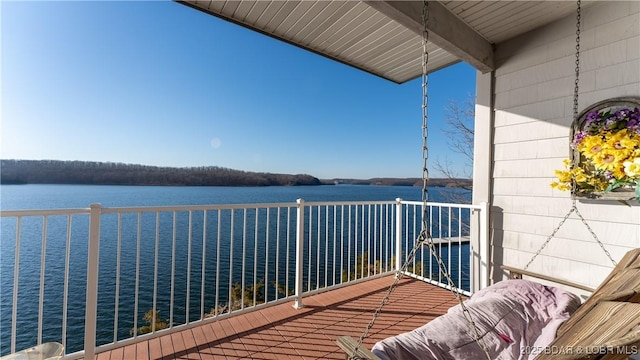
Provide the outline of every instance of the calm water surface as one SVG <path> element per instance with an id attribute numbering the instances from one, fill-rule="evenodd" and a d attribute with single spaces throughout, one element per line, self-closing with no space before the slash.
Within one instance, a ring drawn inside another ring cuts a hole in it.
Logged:
<path id="1" fill-rule="evenodd" d="M 0 206 L 3 210 L 69 208 L 84 208 L 93 203 L 99 203 L 106 207 L 225 204 L 251 203 L 293 202 L 302 197 L 305 201 L 351 201 L 374 200 L 393 200 L 399 197 L 405 200 L 421 200 L 421 189 L 417 187 L 348 185 L 272 187 L 174 187 L 152 186 L 102 186 L 80 185 L 2 185 L 0 189 Z M 442 201 L 441 189 L 434 189 L 429 193 L 433 201 Z"/>

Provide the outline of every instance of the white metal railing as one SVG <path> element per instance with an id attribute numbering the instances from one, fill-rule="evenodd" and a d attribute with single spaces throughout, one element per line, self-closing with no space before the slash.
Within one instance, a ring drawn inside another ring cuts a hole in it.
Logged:
<path id="1" fill-rule="evenodd" d="M 67 358 L 93 357 L 96 353 L 285 301 L 292 301 L 295 308 L 303 307 L 303 296 L 394 273 L 403 263 L 421 229 L 423 211 L 421 202 L 397 201 L 356 202 L 309 202 L 196 206 L 106 208 L 95 204 L 86 209 L 1 211 L 2 270 L 1 281 L 2 314 L 1 355 L 48 341 L 57 341 L 65 345 Z M 468 295 L 473 288 L 469 241 L 474 214 L 480 210 L 486 213 L 486 206 L 428 203 L 429 230 L 458 290 Z M 407 275 L 450 289 L 428 249 L 421 247 L 408 269 Z"/>

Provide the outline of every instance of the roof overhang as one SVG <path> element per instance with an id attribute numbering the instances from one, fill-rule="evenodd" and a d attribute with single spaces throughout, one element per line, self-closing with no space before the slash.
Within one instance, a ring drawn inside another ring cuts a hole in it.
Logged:
<path id="1" fill-rule="evenodd" d="M 397 83 L 402 83 L 420 76 L 422 72 L 422 40 L 424 31 L 423 10 L 424 1 L 366 1 L 288 0 L 284 1 L 260 0 L 225 1 L 221 0 L 181 0 L 177 2 L 204 12 L 387 79 Z M 494 45 L 566 16 L 575 11 L 575 3 L 565 1 L 429 1 L 427 28 L 428 38 L 428 71 L 432 72 L 461 61 L 467 62 L 482 72 L 489 72 L 495 68 Z"/>

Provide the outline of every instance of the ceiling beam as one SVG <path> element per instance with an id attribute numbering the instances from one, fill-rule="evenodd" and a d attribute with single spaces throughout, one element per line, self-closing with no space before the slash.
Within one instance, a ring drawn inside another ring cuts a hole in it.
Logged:
<path id="1" fill-rule="evenodd" d="M 452 13 L 443 5 L 436 1 L 429 1 L 428 33 L 430 42 L 467 62 L 483 73 L 495 70 L 493 48 L 492 44 Z M 373 0 L 364 2 L 422 37 L 424 29 L 422 17 L 423 1 L 379 1 Z"/>

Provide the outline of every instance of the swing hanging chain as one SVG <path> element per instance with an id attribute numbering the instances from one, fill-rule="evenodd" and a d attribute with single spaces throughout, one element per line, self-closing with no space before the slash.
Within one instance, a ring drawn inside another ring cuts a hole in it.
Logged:
<path id="1" fill-rule="evenodd" d="M 558 225 L 548 237 L 537 252 L 533 256 L 529 262 L 525 266 L 522 270 L 527 270 L 531 264 L 544 249 L 574 211 L 578 217 L 588 230 L 614 266 L 618 265 L 617 264 L 602 242 L 579 211 L 577 207 L 577 201 L 575 197 L 572 200 L 572 206 L 569 212 L 564 217 Z M 580 50 L 581 16 L 581 0 L 577 0 L 576 21 L 576 31 L 575 76 L 573 100 L 573 119 L 575 124 L 577 122 L 579 107 L 579 86 L 580 64 Z"/>
<path id="2" fill-rule="evenodd" d="M 429 52 L 427 46 L 429 38 L 429 10 L 428 1 L 423 1 L 422 17 L 423 28 L 422 45 L 423 49 L 422 56 L 422 119 L 423 117 L 422 132 L 423 177 L 422 200 L 423 204 L 422 227 L 421 232 L 417 240 L 413 252 L 415 257 L 415 249 L 426 242 L 429 248 L 430 254 L 434 254 L 440 271 L 445 277 L 451 291 L 461 307 L 464 316 L 472 328 L 474 333 L 474 340 L 482 349 L 488 360 L 492 360 L 485 343 L 484 338 L 480 336 L 480 332 L 464 302 L 456 288 L 447 268 L 442 259 L 436 251 L 429 227 L 428 204 L 429 195 L 428 192 L 429 170 L 427 165 L 429 156 L 428 147 L 428 103 L 429 99 L 428 94 L 428 84 L 429 80 L 428 69 Z"/>
<path id="3" fill-rule="evenodd" d="M 427 93 L 428 79 L 428 75 L 427 66 L 429 53 L 427 48 L 428 36 L 428 18 L 429 14 L 428 1 L 423 1 L 422 16 L 423 27 L 422 46 L 422 116 L 423 120 L 422 129 L 422 147 L 423 165 L 422 169 L 423 175 L 422 199 L 423 203 L 423 221 L 422 232 L 426 231 L 428 225 L 426 221 L 428 194 L 427 186 L 429 175 L 427 165 L 428 153 L 427 140 L 428 136 L 427 119 L 428 91 Z M 410 263 L 414 261 L 417 251 L 421 246 L 426 238 L 421 233 L 400 269 L 396 273 L 395 279 L 388 289 L 380 304 L 373 314 L 372 318 L 358 340 L 353 352 L 348 358 L 349 360 L 358 359 L 357 354 L 364 341 L 368 336 L 383 308 L 389 301 L 391 295 L 394 291 L 407 270 Z"/>
<path id="4" fill-rule="evenodd" d="M 421 243 L 418 240 L 407 257 L 400 270 L 397 271 L 394 282 L 389 287 L 385 295 L 380 304 L 374 313 L 372 318 L 358 340 L 353 352 L 354 353 L 347 358 L 350 360 L 359 359 L 357 356 L 358 350 L 362 345 L 364 341 L 368 336 L 370 331 L 373 327 L 377 319 L 381 313 L 384 306 L 390 301 L 390 297 L 397 287 L 399 282 L 403 277 L 408 268 L 408 265 L 412 262 L 416 255 L 417 251 L 420 247 Z"/>
<path id="5" fill-rule="evenodd" d="M 579 86 L 580 64 L 580 47 L 581 7 L 581 0 L 577 0 L 576 30 L 576 43 L 575 50 L 576 48 L 575 59 L 575 74 L 573 106 L 573 118 L 575 122 L 577 120 L 579 107 L 578 101 L 579 97 Z"/>
<path id="6" fill-rule="evenodd" d="M 428 190 L 429 172 L 427 164 L 429 156 L 428 145 L 428 141 L 427 143 L 429 133 L 428 128 L 428 103 L 429 99 L 428 94 L 428 88 L 429 76 L 427 67 L 429 60 L 429 52 L 427 46 L 429 35 L 428 25 L 429 11 L 428 1 L 424 1 L 423 5 L 422 14 L 423 33 L 422 40 L 422 161 L 423 159 L 422 176 L 423 184 L 422 191 L 423 213 L 423 231 L 427 230 L 427 214 Z"/>
<path id="7" fill-rule="evenodd" d="M 445 277 L 451 291 L 460 305 L 465 318 L 473 328 L 474 334 L 474 341 L 479 344 L 486 356 L 487 360 L 492 360 L 490 356 L 483 338 L 469 310 L 465 305 L 460 293 L 456 288 L 447 268 L 442 259 L 438 254 L 429 230 L 428 215 L 428 189 L 429 173 L 427 164 L 429 155 L 428 150 L 428 71 L 427 67 L 429 56 L 427 45 L 429 36 L 428 25 L 429 12 L 428 1 L 423 1 L 422 19 L 424 27 L 422 41 L 422 93 L 423 97 L 422 108 L 422 116 L 423 120 L 422 129 L 423 180 L 422 197 L 423 206 L 422 219 L 422 228 L 413 248 L 408 255 L 400 270 L 397 273 L 394 281 L 390 286 L 387 291 L 379 306 L 374 313 L 372 319 L 369 323 L 360 337 L 349 359 L 358 359 L 357 354 L 359 349 L 373 327 L 383 308 L 389 301 L 391 295 L 404 275 L 408 268 L 408 265 L 414 261 L 418 249 L 426 243 L 428 245 L 430 253 L 434 255 L 438 264 L 439 270 Z"/>

